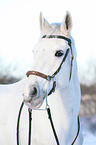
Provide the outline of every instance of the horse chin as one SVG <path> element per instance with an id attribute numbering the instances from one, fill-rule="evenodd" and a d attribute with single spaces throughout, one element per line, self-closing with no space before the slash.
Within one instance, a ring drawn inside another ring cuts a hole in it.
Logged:
<path id="1" fill-rule="evenodd" d="M 38 103 L 34 104 L 36 103 L 32 104 L 34 103 L 30 104 L 32 103 L 26 103 L 25 101 L 25 104 L 29 107 L 27 108 L 35 109 L 39 109 L 43 103 L 43 99 L 42 101 L 37 104 Z"/>
<path id="2" fill-rule="evenodd" d="M 33 98 L 33 99 L 30 97 L 29 97 L 25 99 L 24 100 L 25 105 L 29 106 L 27 107 L 32 109 L 36 109 L 40 108 L 43 103 L 45 97 L 40 97 L 36 99 L 37 98 Z"/>

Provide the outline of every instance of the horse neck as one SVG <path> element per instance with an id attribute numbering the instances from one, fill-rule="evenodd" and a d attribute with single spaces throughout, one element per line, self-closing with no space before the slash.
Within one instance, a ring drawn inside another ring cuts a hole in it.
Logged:
<path id="1" fill-rule="evenodd" d="M 77 71 L 77 63 L 75 58 L 74 62 L 74 66 L 73 66 L 71 79 L 67 85 L 65 86 L 59 87 L 57 90 L 57 96 L 58 94 L 60 99 L 61 98 L 63 103 L 61 104 L 64 104 L 64 109 L 65 107 L 67 112 L 68 111 L 73 110 L 73 114 L 74 112 L 73 116 L 77 117 L 79 112 L 80 105 L 81 95 L 80 87 Z M 63 82 L 64 84 L 64 79 Z"/>
<path id="2" fill-rule="evenodd" d="M 65 126 L 66 126 L 63 131 L 64 131 L 64 133 L 68 134 L 68 138 L 66 136 L 66 140 L 68 139 L 68 143 L 69 141 L 69 135 L 70 137 L 70 144 L 71 144 L 73 139 L 77 132 L 78 128 L 77 118 L 79 110 L 79 105 L 78 105 L 80 102 L 79 96 L 76 96 L 77 93 L 76 90 L 75 82 L 76 84 L 74 77 L 72 77 L 72 78 L 67 86 L 63 88 L 63 86 L 61 89 L 61 87 L 57 89 L 55 93 L 53 93 L 53 99 L 49 103 L 53 108 L 52 109 L 54 115 L 55 113 L 57 117 L 58 115 L 58 122 L 60 122 L 60 125 L 64 127 Z M 52 117 L 55 118 L 55 116 Z M 50 98 L 51 100 L 51 95 Z"/>

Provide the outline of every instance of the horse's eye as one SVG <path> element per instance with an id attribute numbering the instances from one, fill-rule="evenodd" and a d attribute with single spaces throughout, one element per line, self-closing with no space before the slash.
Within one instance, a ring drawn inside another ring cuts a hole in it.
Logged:
<path id="1" fill-rule="evenodd" d="M 55 55 L 56 57 L 60 57 L 65 53 L 61 50 L 58 50 L 59 51 L 56 51 Z"/>

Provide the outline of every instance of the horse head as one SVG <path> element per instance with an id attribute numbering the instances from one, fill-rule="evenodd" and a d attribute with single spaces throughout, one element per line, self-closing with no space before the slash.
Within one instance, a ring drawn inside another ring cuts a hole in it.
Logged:
<path id="1" fill-rule="evenodd" d="M 62 24 L 51 24 L 51 26 L 43 16 L 41 12 L 40 17 L 40 27 L 42 34 L 39 42 L 34 49 L 34 64 L 32 70 L 33 71 L 28 71 L 27 74 L 28 79 L 24 89 L 24 101 L 28 106 L 29 107 L 33 109 L 39 108 L 42 104 L 46 96 L 47 96 L 52 93 L 52 92 L 68 85 L 71 79 L 72 75 L 72 69 L 73 53 L 72 46 L 73 44 L 70 35 L 70 33 L 72 26 L 71 16 L 70 16 L 69 12 L 67 12 L 63 21 Z"/>

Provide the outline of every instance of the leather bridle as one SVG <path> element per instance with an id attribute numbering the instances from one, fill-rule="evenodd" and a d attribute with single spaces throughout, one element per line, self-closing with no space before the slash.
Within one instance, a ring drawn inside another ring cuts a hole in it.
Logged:
<path id="1" fill-rule="evenodd" d="M 58 68 L 54 73 L 54 74 L 50 76 L 51 75 L 46 75 L 40 72 L 36 71 L 28 71 L 26 74 L 28 78 L 30 75 L 35 75 L 40 77 L 49 81 L 51 81 L 51 79 L 55 78 L 55 77 L 59 72 L 61 69 L 61 68 L 67 57 L 70 49 L 71 49 L 71 57 L 72 55 L 71 60 L 71 66 L 70 71 L 69 82 L 71 80 L 72 72 L 72 68 L 74 56 L 73 55 L 71 43 L 71 39 L 68 38 L 64 36 L 54 35 L 45 35 L 40 39 L 47 38 L 49 39 L 52 38 L 50 39 L 55 38 L 62 39 L 67 41 L 70 48 L 67 49 L 65 54 L 63 58 L 61 63 Z M 56 85 L 56 81 L 53 82 L 53 87 L 48 94 L 49 97 L 50 93 L 51 95 L 53 91 L 54 93 Z"/>
<path id="2" fill-rule="evenodd" d="M 65 40 L 67 41 L 70 48 L 67 49 L 65 54 L 60 65 L 56 71 L 55 71 L 53 75 L 49 76 L 51 75 L 46 75 L 40 72 L 36 71 L 28 71 L 26 74 L 28 78 L 30 75 L 34 75 L 40 77 L 49 81 L 50 81 L 55 78 L 55 77 L 59 72 L 61 69 L 61 68 L 67 57 L 70 49 L 71 49 L 71 66 L 70 70 L 69 81 L 71 80 L 72 72 L 73 59 L 74 59 L 72 48 L 71 43 L 71 39 L 68 38 L 64 36 L 56 35 L 44 35 L 41 39 L 47 38 L 50 39 L 55 39 L 53 38 L 57 39 L 56 38 Z M 50 108 L 48 105 L 46 108 L 48 115 L 48 117 L 50 121 L 51 125 L 54 135 L 57 145 L 60 145 L 55 129 L 52 119 L 51 114 Z M 22 109 L 24 104 L 24 101 L 23 101 L 20 108 L 18 117 L 17 126 L 17 145 L 19 145 L 19 124 L 21 112 Z M 32 109 L 29 109 L 29 136 L 28 145 L 32 144 L 31 143 L 31 119 L 32 119 L 31 117 Z M 80 126 L 79 117 L 77 118 L 78 122 L 78 130 L 76 135 L 71 145 L 73 145 L 75 142 L 79 134 L 80 128 Z M 49 93 L 46 95 L 48 96 L 52 94 L 55 90 L 56 84 L 56 79 L 53 83 L 53 86 Z"/>
<path id="3" fill-rule="evenodd" d="M 44 79 L 49 80 L 49 81 L 57 75 L 57 74 L 60 70 L 63 63 L 66 59 L 68 55 L 69 51 L 69 47 L 66 51 L 66 52 L 61 63 L 58 68 L 54 73 L 54 74 L 50 76 L 51 75 L 46 75 L 40 72 L 36 71 L 29 71 L 26 73 L 27 77 L 30 75 L 35 75 L 43 78 Z M 68 41 L 68 45 L 70 46 L 72 58 L 71 56 L 71 67 L 69 81 L 71 79 L 72 71 L 72 65 L 74 57 L 73 55 L 71 43 L 71 39 L 68 38 L 64 36 L 52 35 L 45 35 L 40 39 L 47 38 L 49 39 L 50 37 L 51 39 L 54 38 L 63 39 L 67 41 Z"/>

